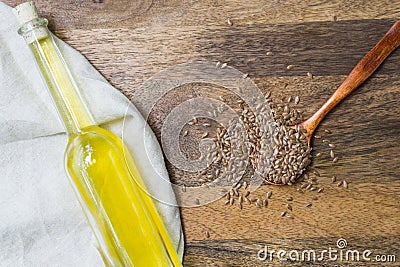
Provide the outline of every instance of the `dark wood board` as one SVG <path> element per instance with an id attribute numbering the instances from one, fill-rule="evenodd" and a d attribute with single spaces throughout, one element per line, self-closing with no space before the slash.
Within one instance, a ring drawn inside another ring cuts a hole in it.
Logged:
<path id="1" fill-rule="evenodd" d="M 347 1 L 343 0 L 325 1 L 225 1 L 221 0 L 191 1 L 107 1 L 60 1 L 38 0 L 37 4 L 43 15 L 49 18 L 51 28 L 55 34 L 79 51 L 99 70 L 110 83 L 130 98 L 142 83 L 160 71 L 177 64 L 196 60 L 226 62 L 249 76 L 263 92 L 271 91 L 274 99 L 298 95 L 301 100 L 298 107 L 307 117 L 317 110 L 358 62 L 379 40 L 395 21 L 400 19 L 400 1 Z M 332 111 L 322 123 L 316 134 L 323 135 L 337 145 L 337 152 L 341 160 L 334 166 L 326 155 L 314 163 L 320 170 L 325 191 L 309 210 L 303 206 L 309 201 L 310 194 L 298 194 L 295 187 L 280 187 L 262 186 L 253 194 L 261 195 L 270 190 L 274 192 L 270 207 L 262 209 L 246 206 L 241 210 L 236 207 L 225 206 L 221 200 L 196 208 L 181 208 L 181 215 L 186 239 L 185 266 L 316 266 L 383 266 L 378 262 L 279 262 L 257 261 L 257 253 L 265 244 L 277 249 L 313 249 L 320 250 L 335 247 L 338 238 L 346 238 L 349 249 L 372 250 L 376 254 L 394 254 L 400 262 L 400 181 L 399 177 L 400 155 L 400 104 L 400 49 L 393 53 L 370 79 Z M 200 89 L 188 87 L 165 96 L 155 108 L 149 122 L 158 137 L 162 123 L 162 114 L 182 102 L 189 91 L 195 96 L 218 97 L 218 91 L 206 93 Z M 284 198 L 289 195 L 294 196 L 292 220 L 280 217 Z M 349 189 L 339 188 L 329 181 L 332 174 L 349 182 Z M 185 181 L 188 177 L 184 172 L 169 170 L 173 181 Z M 327 154 L 328 148 L 319 140 L 314 140 L 314 150 Z M 6 4 L 14 6 L 22 1 L 6 0 Z M 326 135 L 323 129 L 332 129 L 332 134 Z M 306 75 L 308 71 L 315 75 L 312 79 Z M 194 139 L 188 146 L 197 147 Z M 206 230 L 211 233 L 208 239 L 204 234 Z M 295 66 L 290 71 L 286 67 L 290 64 Z M 272 56 L 265 55 L 269 51 L 273 52 Z M 227 25 L 228 17 L 233 25 Z M 397 264 L 384 263 L 390 267 Z"/>

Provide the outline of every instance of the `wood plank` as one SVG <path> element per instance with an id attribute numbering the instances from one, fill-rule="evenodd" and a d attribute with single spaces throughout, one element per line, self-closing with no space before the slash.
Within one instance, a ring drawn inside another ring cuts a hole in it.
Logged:
<path id="1" fill-rule="evenodd" d="M 158 72 L 176 64 L 197 60 L 222 61 L 256 78 L 268 76 L 305 76 L 308 71 L 317 76 L 334 75 L 347 75 L 355 65 L 380 39 L 393 23 L 393 19 L 385 20 L 371 20 L 309 23 L 277 25 L 257 25 L 229 28 L 210 27 L 206 29 L 194 26 L 184 28 L 178 27 L 170 27 L 167 34 L 164 28 L 118 29 L 105 29 L 56 31 L 57 35 L 78 50 L 115 86 L 129 96 L 137 88 L 145 81 Z M 380 69 L 378 75 L 398 75 L 398 62 L 400 58 L 400 51 L 395 51 Z M 285 68 L 291 63 L 296 67 L 290 71 Z M 274 56 L 266 56 L 267 51 L 273 51 Z"/>
<path id="2" fill-rule="evenodd" d="M 330 250 L 329 248 L 338 250 L 337 254 L 331 254 L 340 256 L 340 251 L 336 246 L 336 242 L 340 236 L 325 238 L 310 238 L 300 239 L 296 238 L 288 239 L 282 239 L 274 238 L 266 240 L 259 239 L 255 240 L 243 238 L 239 240 L 228 240 L 216 241 L 212 240 L 204 241 L 192 241 L 188 243 L 188 247 L 185 266 L 219 266 L 223 267 L 228 266 L 247 266 L 251 267 L 256 266 L 339 266 L 396 266 L 396 262 L 389 262 L 384 263 L 375 261 L 374 257 L 378 254 L 383 255 L 393 255 L 393 252 L 400 246 L 399 241 L 390 236 L 386 237 L 371 237 L 367 240 L 356 237 L 348 239 L 348 249 L 354 250 L 358 250 L 362 259 L 361 253 L 367 249 L 373 252 L 370 257 L 372 261 L 346 261 L 345 253 L 343 257 L 344 261 L 299 261 L 295 262 L 287 261 L 282 262 L 278 260 L 275 252 L 273 262 L 268 259 L 261 261 L 257 259 L 257 255 L 258 251 L 267 245 L 268 249 L 283 250 L 287 252 L 286 257 L 291 250 L 297 250 L 300 254 L 300 260 L 303 249 L 314 250 L 317 252 L 316 256 L 320 258 L 322 249 Z M 386 241 L 388 239 L 394 242 L 387 247 Z M 330 257 L 325 253 L 325 259 Z M 346 248 L 341 251 L 347 253 Z M 307 259 L 307 254 L 304 258 Z"/>
<path id="3" fill-rule="evenodd" d="M 187 240 L 207 240 L 204 233 L 207 229 L 214 239 L 222 239 L 227 240 L 241 238 L 259 240 L 267 240 L 277 238 L 287 239 L 302 238 L 334 237 L 341 236 L 348 238 L 363 236 L 400 236 L 400 225 L 393 223 L 398 219 L 399 205 L 399 196 L 400 184 L 393 182 L 389 184 L 375 183 L 359 183 L 353 180 L 349 180 L 350 184 L 348 190 L 331 183 L 330 177 L 324 176 L 318 180 L 325 189 L 325 193 L 308 192 L 304 193 L 297 192 L 294 186 L 277 187 L 273 186 L 263 186 L 251 193 L 252 197 L 265 199 L 266 191 L 272 191 L 273 195 L 270 200 L 268 207 L 259 208 L 254 205 L 243 204 L 243 211 L 236 206 L 224 205 L 224 198 L 211 204 L 195 208 L 182 208 L 182 214 L 185 219 L 184 225 Z M 280 216 L 282 211 L 286 211 L 295 218 L 293 219 Z M 283 203 L 290 203 L 293 208 L 293 213 L 284 207 Z M 312 202 L 310 195 L 318 196 L 318 200 Z M 295 199 L 289 202 L 284 199 L 290 195 Z M 311 208 L 304 207 L 308 203 L 313 203 Z M 203 218 L 199 222 L 198 218 Z"/>
<path id="4" fill-rule="evenodd" d="M 172 26 L 184 27 L 202 25 L 206 27 L 213 25 L 221 27 L 227 25 L 227 18 L 231 18 L 233 25 L 274 24 L 281 23 L 296 23 L 316 21 L 333 21 L 335 16 L 337 20 L 347 20 L 380 19 L 400 17 L 399 0 L 389 1 L 373 0 L 369 1 L 345 0 L 321 0 L 307 1 L 295 0 L 291 1 L 269 0 L 258 1 L 222 0 L 207 0 L 203 1 L 173 0 L 163 1 L 159 0 L 123 1 L 102 0 L 84 1 L 75 0 L 59 1 L 37 0 L 37 6 L 43 15 L 49 18 L 55 28 L 60 29 L 82 29 L 105 28 L 141 27 L 145 26 L 152 27 L 163 27 L 167 29 Z M 26 0 L 4 0 L 3 2 L 9 5 L 14 6 Z"/>

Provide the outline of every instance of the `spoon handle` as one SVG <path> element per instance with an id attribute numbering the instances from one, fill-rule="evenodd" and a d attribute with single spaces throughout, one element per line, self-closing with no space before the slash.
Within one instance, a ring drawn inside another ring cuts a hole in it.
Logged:
<path id="1" fill-rule="evenodd" d="M 394 23 L 394 24 L 384 36 L 361 60 L 353 69 L 345 80 L 319 110 L 308 119 L 301 124 L 307 131 L 311 135 L 328 112 L 336 106 L 341 101 L 364 82 L 383 62 L 389 54 L 393 52 L 400 44 L 400 19 Z"/>

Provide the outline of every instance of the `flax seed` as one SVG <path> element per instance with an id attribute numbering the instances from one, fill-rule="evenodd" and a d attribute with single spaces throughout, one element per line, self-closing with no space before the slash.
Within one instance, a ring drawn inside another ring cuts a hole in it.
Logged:
<path id="1" fill-rule="evenodd" d="M 205 234 L 206 238 L 210 238 L 210 233 L 207 231 L 205 231 Z"/>
<path id="2" fill-rule="evenodd" d="M 319 174 L 318 170 L 314 169 L 312 172 L 317 176 L 320 177 L 320 172 Z"/>
<path id="3" fill-rule="evenodd" d="M 301 188 L 297 188 L 297 191 L 300 193 L 304 193 L 304 192 Z"/>

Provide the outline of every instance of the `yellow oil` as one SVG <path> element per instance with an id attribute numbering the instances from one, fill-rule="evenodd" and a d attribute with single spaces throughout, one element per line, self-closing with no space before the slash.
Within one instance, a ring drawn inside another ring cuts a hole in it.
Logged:
<path id="1" fill-rule="evenodd" d="M 79 92 L 76 88 L 78 87 L 62 57 L 52 37 L 48 35 L 48 37 L 37 40 L 29 45 L 31 49 L 44 79 L 51 94 L 61 119 L 66 127 L 68 132 L 75 132 L 86 127 L 94 124 L 94 121 L 83 102 Z"/>
<path id="2" fill-rule="evenodd" d="M 105 263 L 109 266 L 142 266 L 147 267 L 182 266 L 161 218 L 152 199 L 147 193 L 142 179 L 131 156 L 120 138 L 106 130 L 94 125 L 93 119 L 83 103 L 76 85 L 53 39 L 49 36 L 29 44 L 34 55 L 69 135 L 69 140 L 65 155 L 65 162 L 72 186 L 96 237 L 99 243 L 99 250 Z"/>
<path id="3" fill-rule="evenodd" d="M 89 221 L 98 239 L 105 260 L 114 263 L 118 262 L 123 266 L 180 266 L 180 262 L 170 241 L 164 226 L 151 198 L 146 193 L 143 182 L 133 161 L 120 139 L 112 133 L 96 126 L 92 126 L 70 137 L 65 157 L 66 167 L 72 179 L 72 183 Z"/>

